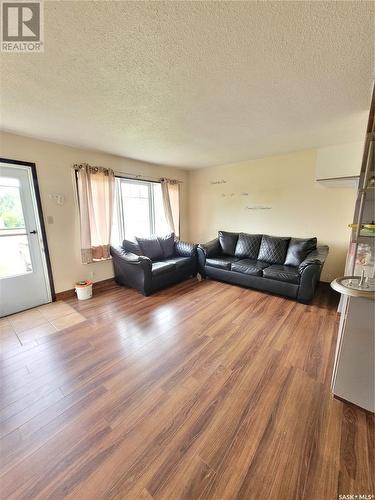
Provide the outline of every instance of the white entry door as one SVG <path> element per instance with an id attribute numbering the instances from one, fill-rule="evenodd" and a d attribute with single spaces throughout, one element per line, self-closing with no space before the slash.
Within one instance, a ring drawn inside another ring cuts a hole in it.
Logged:
<path id="1" fill-rule="evenodd" d="M 4 316 L 52 301 L 40 224 L 37 207 L 31 168 L 26 166 L 0 163 L 0 316 Z"/>

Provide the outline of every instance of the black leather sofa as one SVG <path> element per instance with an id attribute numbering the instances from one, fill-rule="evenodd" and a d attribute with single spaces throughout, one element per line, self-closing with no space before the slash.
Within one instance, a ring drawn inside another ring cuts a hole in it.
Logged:
<path id="1" fill-rule="evenodd" d="M 110 250 L 113 260 L 115 279 L 118 284 L 134 288 L 146 296 L 164 287 L 174 284 L 197 274 L 197 245 L 175 240 L 175 236 L 172 234 L 164 237 L 137 238 L 137 243 L 125 240 L 121 246 L 115 247 L 111 246 Z"/>
<path id="2" fill-rule="evenodd" d="M 317 246 L 317 238 L 304 239 L 287 237 L 279 237 L 257 234 L 235 233 L 220 231 L 217 238 L 207 243 L 198 245 L 198 253 L 199 271 L 203 278 L 208 277 L 234 284 L 283 295 L 297 300 L 305 304 L 312 300 L 316 285 L 319 280 L 322 268 L 329 251 L 328 246 Z"/>

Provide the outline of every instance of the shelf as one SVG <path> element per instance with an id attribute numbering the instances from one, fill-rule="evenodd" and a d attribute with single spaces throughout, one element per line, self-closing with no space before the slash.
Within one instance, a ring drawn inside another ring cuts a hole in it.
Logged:
<path id="1" fill-rule="evenodd" d="M 364 240 L 367 240 L 369 242 L 370 239 L 372 245 L 372 240 L 374 240 L 375 242 L 375 233 L 360 233 L 358 238 L 358 242 L 364 242 Z M 353 232 L 351 240 L 352 243 L 356 243 L 357 241 L 355 232 Z"/>
<path id="2" fill-rule="evenodd" d="M 358 240 L 358 242 L 363 242 L 363 239 L 370 240 L 368 239 L 373 240 L 375 241 L 375 234 L 369 234 L 363 235 L 365 234 L 360 234 Z M 356 240 L 355 235 L 354 235 L 351 241 L 354 243 L 356 243 Z"/>
<path id="3" fill-rule="evenodd" d="M 367 232 L 369 233 L 360 232 L 359 237 L 375 238 L 373 237 L 375 237 L 375 233 Z"/>
<path id="4" fill-rule="evenodd" d="M 368 188 L 365 190 L 359 190 L 358 192 L 357 199 L 360 199 L 363 195 L 363 203 L 367 205 L 369 203 L 373 204 L 374 203 L 375 195 L 375 189 L 373 188 Z"/>
<path id="5" fill-rule="evenodd" d="M 373 232 L 375 225 L 373 221 L 375 217 L 373 209 L 375 197 L 375 186 L 369 185 L 370 181 L 372 183 L 375 177 L 375 130 L 374 132 L 375 87 L 374 86 L 372 97 L 371 108 L 368 121 L 367 132 L 364 145 L 363 154 L 360 171 L 360 178 L 359 187 L 356 198 L 353 223 L 348 225 L 351 227 L 351 242 L 347 259 L 347 269 L 351 269 L 359 267 L 354 264 L 357 258 L 358 248 L 361 244 L 370 247 L 372 259 L 373 262 L 375 255 L 375 232 Z M 366 268 L 366 272 L 373 274 L 373 265 Z M 335 282 L 335 286 L 340 288 L 344 284 Z"/>
<path id="6" fill-rule="evenodd" d="M 373 279 L 369 279 L 367 282 L 368 289 L 359 286 L 359 282 L 361 278 L 357 276 L 346 276 L 335 279 L 331 283 L 331 287 L 336 291 L 342 294 L 355 297 L 360 297 L 372 300 L 375 300 L 374 281 Z"/>

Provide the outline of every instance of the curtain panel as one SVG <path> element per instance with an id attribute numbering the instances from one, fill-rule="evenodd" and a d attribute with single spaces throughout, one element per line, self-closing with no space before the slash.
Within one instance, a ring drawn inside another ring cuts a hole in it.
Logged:
<path id="1" fill-rule="evenodd" d="M 168 224 L 171 232 L 174 232 L 177 238 L 179 238 L 180 226 L 180 218 L 179 195 L 179 182 L 174 180 L 166 179 L 161 179 L 161 185 L 163 202 L 165 217 Z"/>
<path id="2" fill-rule="evenodd" d="M 113 209 L 114 187 L 114 174 L 113 170 L 100 167 L 96 167 L 86 164 L 74 165 L 74 167 L 77 171 L 79 203 L 81 242 L 81 262 L 86 264 L 94 261 L 110 259 L 110 243 Z"/>

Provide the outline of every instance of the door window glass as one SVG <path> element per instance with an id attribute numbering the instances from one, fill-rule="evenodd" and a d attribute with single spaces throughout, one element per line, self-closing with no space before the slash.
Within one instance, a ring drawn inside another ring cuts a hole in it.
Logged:
<path id="1" fill-rule="evenodd" d="M 0 177 L 0 278 L 9 277 L 32 272 L 32 267 L 28 239 L 26 232 L 24 217 L 20 193 L 20 187 L 18 179 L 14 178 Z"/>

